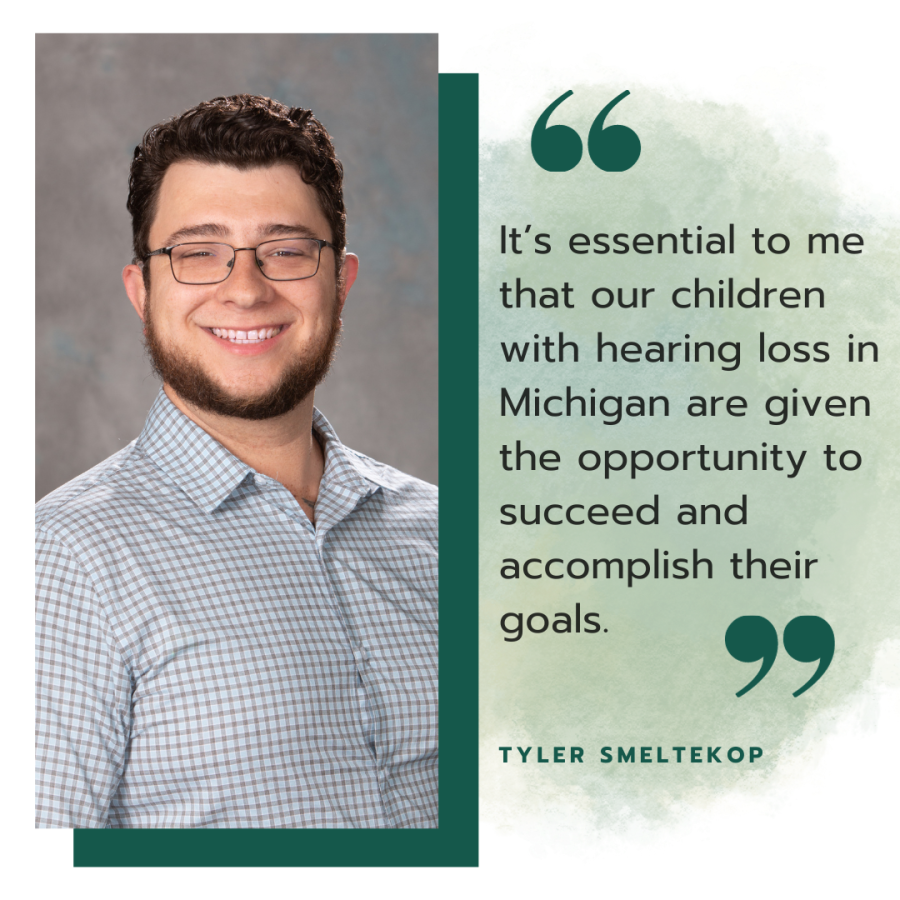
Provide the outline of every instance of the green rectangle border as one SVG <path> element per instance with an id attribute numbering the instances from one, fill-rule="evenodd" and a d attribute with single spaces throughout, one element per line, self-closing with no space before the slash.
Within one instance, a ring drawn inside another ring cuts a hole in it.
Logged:
<path id="1" fill-rule="evenodd" d="M 453 237 L 440 243 L 439 290 L 440 459 L 441 599 L 440 650 L 440 828 L 433 830 L 239 829 L 76 829 L 74 833 L 74 867 L 291 866 L 476 866 L 478 862 L 478 825 L 477 520 L 472 499 L 477 497 L 478 158 L 478 76 L 474 74 L 440 74 L 439 79 L 439 233 Z"/>

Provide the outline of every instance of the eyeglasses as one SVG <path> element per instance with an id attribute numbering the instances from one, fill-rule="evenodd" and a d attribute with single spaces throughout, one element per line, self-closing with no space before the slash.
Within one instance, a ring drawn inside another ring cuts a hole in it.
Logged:
<path id="1" fill-rule="evenodd" d="M 263 242 L 256 247 L 234 248 L 228 244 L 211 242 L 184 243 L 158 249 L 149 253 L 146 258 L 164 255 L 169 257 L 173 276 L 180 284 L 201 285 L 220 283 L 227 279 L 233 270 L 236 252 L 245 250 L 254 252 L 257 265 L 267 279 L 275 281 L 291 281 L 309 278 L 317 275 L 322 247 L 331 247 L 334 251 L 334 245 L 326 240 L 307 238 L 291 238 Z"/>

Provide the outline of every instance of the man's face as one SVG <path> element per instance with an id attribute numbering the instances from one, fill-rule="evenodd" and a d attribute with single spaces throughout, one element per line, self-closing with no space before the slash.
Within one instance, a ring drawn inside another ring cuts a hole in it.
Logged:
<path id="1" fill-rule="evenodd" d="M 334 250 L 324 247 L 316 276 L 298 281 L 276 282 L 264 278 L 251 251 L 237 252 L 229 278 L 213 285 L 184 285 L 174 280 L 168 257 L 151 257 L 151 285 L 148 297 L 139 267 L 127 266 L 123 275 L 130 300 L 144 321 L 148 349 L 165 383 L 188 403 L 214 413 L 253 419 L 269 418 L 291 411 L 326 374 L 340 327 L 340 316 L 346 295 L 356 276 L 358 260 L 350 253 L 344 262 L 342 284 L 336 283 Z M 287 165 L 241 170 L 220 164 L 181 162 L 171 165 L 163 179 L 150 235 L 151 250 L 191 241 L 217 241 L 237 247 L 256 247 L 260 242 L 283 237 L 314 237 L 331 241 L 332 235 L 313 188 L 304 183 L 294 167 Z"/>

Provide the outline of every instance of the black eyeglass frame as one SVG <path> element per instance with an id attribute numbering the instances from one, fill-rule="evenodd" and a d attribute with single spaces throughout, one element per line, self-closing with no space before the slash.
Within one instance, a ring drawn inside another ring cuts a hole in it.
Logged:
<path id="1" fill-rule="evenodd" d="M 255 247 L 236 248 L 226 243 L 219 241 L 186 242 L 162 248 L 149 252 L 144 259 L 148 261 L 151 257 L 164 255 L 168 256 L 170 263 L 170 270 L 176 282 L 187 285 L 200 286 L 223 283 L 229 277 L 233 270 L 233 265 L 237 252 L 244 251 L 253 251 L 258 268 L 262 275 L 269 280 L 277 282 L 284 282 L 302 280 L 315 277 L 321 264 L 321 251 L 323 247 L 329 247 L 336 252 L 335 244 L 322 239 L 296 237 L 298 238 L 282 238 L 262 242 Z M 228 273 L 221 280 L 209 282 L 184 282 L 179 280 L 175 274 L 172 252 L 179 247 L 186 246 L 197 246 L 205 244 L 216 244 L 222 246 L 228 246 L 236 254 L 232 258 Z M 272 243 L 279 243 L 286 240 L 306 240 L 318 244 L 319 249 L 315 271 L 309 275 L 292 278 L 273 278 L 265 273 L 263 262 L 256 253 L 259 247 Z"/>

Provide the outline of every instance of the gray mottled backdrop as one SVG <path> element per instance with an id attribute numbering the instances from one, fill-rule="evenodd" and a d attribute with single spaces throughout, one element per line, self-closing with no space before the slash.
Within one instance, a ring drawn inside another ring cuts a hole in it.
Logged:
<path id="1" fill-rule="evenodd" d="M 345 196 L 348 212 L 348 248 L 361 256 L 360 276 L 345 306 L 343 343 L 330 377 L 317 392 L 317 401 L 347 445 L 427 480 L 437 482 L 437 36 L 420 35 L 38 35 L 36 48 L 37 144 L 36 175 L 37 272 L 36 491 L 38 498 L 99 462 L 137 436 L 158 388 L 142 349 L 140 323 L 126 297 L 119 274 L 130 259 L 130 219 L 125 208 L 128 171 L 134 147 L 147 127 L 212 97 L 243 92 L 257 93 L 311 108 L 331 134 L 345 169 Z"/>

